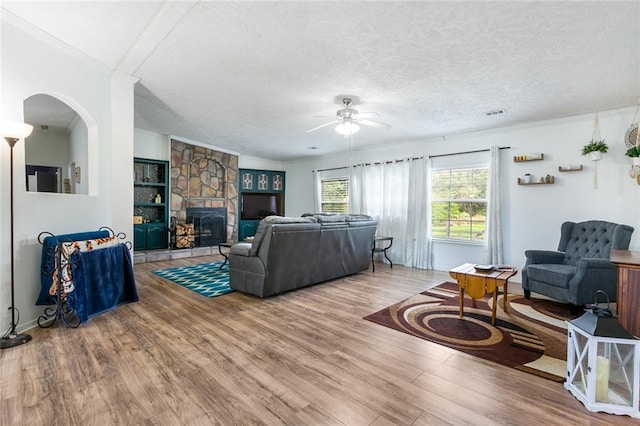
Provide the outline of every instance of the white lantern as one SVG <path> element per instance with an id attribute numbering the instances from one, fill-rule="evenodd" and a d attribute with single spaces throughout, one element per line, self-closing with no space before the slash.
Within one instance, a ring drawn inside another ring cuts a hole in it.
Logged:
<path id="1" fill-rule="evenodd" d="M 639 401 L 640 359 L 640 341 L 627 332 L 608 309 L 594 308 L 593 312 L 589 310 L 582 316 L 568 323 L 567 378 L 564 386 L 591 412 L 603 412 L 640 418 Z"/>

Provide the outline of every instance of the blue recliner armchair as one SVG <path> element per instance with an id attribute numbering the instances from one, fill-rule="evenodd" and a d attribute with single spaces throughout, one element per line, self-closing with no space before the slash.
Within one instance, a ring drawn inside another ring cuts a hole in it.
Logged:
<path id="1" fill-rule="evenodd" d="M 525 298 L 529 299 L 532 291 L 577 306 L 593 303 L 596 291 L 600 289 L 607 293 L 611 301 L 616 301 L 616 267 L 610 261 L 610 250 L 628 250 L 634 227 L 596 220 L 577 223 L 571 222 L 564 222 L 561 227 L 561 235 L 557 251 L 526 250 L 526 263 L 522 270 L 522 286 L 524 290 Z"/>

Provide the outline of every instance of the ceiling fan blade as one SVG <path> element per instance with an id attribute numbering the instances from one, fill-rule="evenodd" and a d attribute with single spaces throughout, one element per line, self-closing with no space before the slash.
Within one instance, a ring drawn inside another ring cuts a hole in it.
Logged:
<path id="1" fill-rule="evenodd" d="M 363 124 L 366 125 L 378 128 L 389 128 L 392 126 L 391 125 L 384 123 L 372 120 L 366 119 L 358 119 L 358 122 Z"/>
<path id="2" fill-rule="evenodd" d="M 379 117 L 380 115 L 379 113 L 375 112 L 359 112 L 358 115 L 358 117 L 362 117 L 364 118 L 368 117 L 375 116 Z"/>
<path id="3" fill-rule="evenodd" d="M 335 120 L 330 122 L 329 122 L 313 128 L 306 131 L 306 133 L 309 133 L 324 127 L 335 124 L 340 122 L 341 121 Z"/>

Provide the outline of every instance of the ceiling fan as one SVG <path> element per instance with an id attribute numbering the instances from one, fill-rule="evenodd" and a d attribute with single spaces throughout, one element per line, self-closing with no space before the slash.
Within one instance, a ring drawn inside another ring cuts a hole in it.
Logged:
<path id="1" fill-rule="evenodd" d="M 366 118 L 372 116 L 372 115 L 379 116 L 379 114 L 372 112 L 361 113 L 357 110 L 351 107 L 352 102 L 352 98 L 343 98 L 342 101 L 344 108 L 340 109 L 336 112 L 336 119 L 327 123 L 321 125 L 308 130 L 305 132 L 309 133 L 324 127 L 336 124 L 335 130 L 339 133 L 346 136 L 356 133 L 360 128 L 357 124 L 361 124 L 378 128 L 388 128 L 392 127 L 388 124 Z M 332 117 L 330 116 L 315 116 L 318 117 Z"/>

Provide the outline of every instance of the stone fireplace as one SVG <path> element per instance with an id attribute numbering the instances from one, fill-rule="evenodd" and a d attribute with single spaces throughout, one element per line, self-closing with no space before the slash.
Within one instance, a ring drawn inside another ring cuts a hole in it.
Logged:
<path id="1" fill-rule="evenodd" d="M 170 197 L 171 213 L 177 223 L 193 223 L 196 240 L 196 246 L 211 246 L 216 245 L 220 242 L 236 240 L 237 236 L 237 219 L 238 194 L 237 190 L 238 168 L 238 156 L 231 154 L 217 151 L 183 142 L 171 140 L 171 193 Z M 200 226 L 200 238 L 198 239 L 198 226 Z"/>

